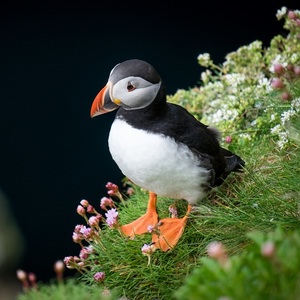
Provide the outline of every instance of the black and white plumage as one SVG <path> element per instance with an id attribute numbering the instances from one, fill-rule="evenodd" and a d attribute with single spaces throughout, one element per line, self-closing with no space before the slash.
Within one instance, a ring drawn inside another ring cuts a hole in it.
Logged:
<path id="1" fill-rule="evenodd" d="M 203 124 L 191 115 L 187 110 L 180 106 L 166 101 L 166 93 L 161 78 L 155 69 L 147 62 L 136 59 L 131 59 L 123 62 L 115 66 L 110 73 L 108 82 L 95 98 L 91 110 L 91 116 L 93 117 L 119 108 L 109 134 L 109 149 L 114 160 L 124 175 L 137 185 L 157 195 L 186 200 L 192 205 L 196 204 L 207 195 L 210 189 L 221 184 L 231 172 L 242 171 L 245 163 L 240 157 L 221 147 L 219 141 L 219 135 L 218 131 Z"/>

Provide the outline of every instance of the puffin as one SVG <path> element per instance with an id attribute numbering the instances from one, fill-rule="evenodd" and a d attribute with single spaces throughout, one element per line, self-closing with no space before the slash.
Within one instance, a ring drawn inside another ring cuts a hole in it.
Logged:
<path id="1" fill-rule="evenodd" d="M 215 128 L 204 124 L 198 120 L 182 106 L 167 102 L 166 88 L 159 74 L 151 64 L 143 60 L 137 59 L 129 59 L 115 65 L 111 71 L 107 82 L 94 99 L 89 113 L 92 118 L 118 109 L 110 129 L 108 140 L 108 145 L 111 156 L 125 177 L 136 185 L 150 192 L 146 213 L 130 223 L 121 226 L 121 230 L 126 237 L 132 238 L 136 235 L 147 233 L 152 227 L 152 240 L 151 244 L 154 250 L 159 249 L 165 252 L 174 248 L 177 244 L 183 233 L 190 213 L 208 194 L 213 188 L 221 185 L 231 172 L 242 172 L 246 164 L 241 157 L 222 147 L 220 140 L 220 132 Z M 174 217 L 159 219 L 156 207 L 159 196 L 188 201 L 186 214 L 182 218 Z"/>

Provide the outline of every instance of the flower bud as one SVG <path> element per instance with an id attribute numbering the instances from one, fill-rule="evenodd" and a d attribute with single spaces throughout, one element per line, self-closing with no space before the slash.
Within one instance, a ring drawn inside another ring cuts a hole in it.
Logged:
<path id="1" fill-rule="evenodd" d="M 294 72 L 296 76 L 300 76 L 300 66 L 294 66 Z"/>
<path id="2" fill-rule="evenodd" d="M 61 260 L 59 260 L 55 262 L 53 268 L 55 272 L 56 273 L 63 273 L 65 269 L 65 265 L 63 261 Z"/>
<path id="3" fill-rule="evenodd" d="M 281 79 L 277 78 L 273 78 L 271 82 L 271 87 L 275 89 L 280 89 L 284 87 L 284 84 Z"/>
<path id="4" fill-rule="evenodd" d="M 288 101 L 291 97 L 291 95 L 289 93 L 285 92 L 284 91 L 281 95 L 281 99 L 285 101 Z"/>
<path id="5" fill-rule="evenodd" d="M 217 259 L 217 260 L 222 259 L 227 256 L 226 255 L 225 250 L 223 244 L 221 242 L 213 241 L 215 242 L 211 242 L 207 247 L 207 252 L 210 257 Z"/>
<path id="6" fill-rule="evenodd" d="M 78 205 L 77 208 L 77 213 L 82 216 L 85 216 L 86 213 L 84 207 L 80 205 Z"/>
<path id="7" fill-rule="evenodd" d="M 89 203 L 87 200 L 83 199 L 80 201 L 80 204 L 84 207 L 88 207 Z"/>
<path id="8" fill-rule="evenodd" d="M 285 70 L 284 69 L 283 65 L 280 63 L 274 63 L 273 66 L 274 71 L 276 74 L 280 74 L 284 73 Z"/>
<path id="9" fill-rule="evenodd" d="M 93 206 L 92 205 L 88 205 L 87 210 L 88 213 L 93 214 L 91 213 L 96 213 L 96 212 Z"/>
<path id="10" fill-rule="evenodd" d="M 269 241 L 265 243 L 261 246 L 261 252 L 262 256 L 267 257 L 272 257 L 274 255 L 275 251 L 275 246 L 273 242 Z"/>
<path id="11" fill-rule="evenodd" d="M 98 282 L 103 282 L 105 278 L 105 273 L 103 272 L 98 272 L 93 275 L 95 276 L 93 276 L 95 281 Z"/>
<path id="12" fill-rule="evenodd" d="M 32 288 L 37 288 L 36 276 L 33 272 L 29 272 L 31 273 L 28 273 L 28 278 Z"/>
<path id="13" fill-rule="evenodd" d="M 22 281 L 26 280 L 27 276 L 27 273 L 24 271 L 20 269 L 18 271 L 17 269 L 16 275 L 17 273 L 17 278 L 21 281 Z"/>
<path id="14" fill-rule="evenodd" d="M 297 18 L 296 13 L 294 11 L 290 10 L 288 13 L 288 15 L 287 15 L 289 19 L 293 19 L 293 20 Z"/>
<path id="15" fill-rule="evenodd" d="M 89 222 L 88 220 L 90 226 L 97 227 L 99 223 L 99 219 L 95 216 L 93 216 L 89 218 Z"/>
<path id="16" fill-rule="evenodd" d="M 225 138 L 225 142 L 229 144 L 232 142 L 232 137 L 230 136 L 226 136 Z"/>

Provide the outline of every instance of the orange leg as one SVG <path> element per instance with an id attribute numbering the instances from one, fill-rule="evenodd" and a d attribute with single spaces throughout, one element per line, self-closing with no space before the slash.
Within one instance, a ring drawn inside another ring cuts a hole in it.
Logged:
<path id="1" fill-rule="evenodd" d="M 128 224 L 121 226 L 121 229 L 123 233 L 127 236 L 132 237 L 137 234 L 141 234 L 149 232 L 148 231 L 148 226 L 150 225 L 155 226 L 158 222 L 158 215 L 156 209 L 157 196 L 154 192 L 149 192 L 149 196 L 148 207 L 146 213 L 142 216 L 136 220 Z"/>
<path id="2" fill-rule="evenodd" d="M 189 203 L 186 215 L 182 218 L 181 219 L 177 218 L 167 218 L 160 220 L 158 228 L 158 233 L 154 233 L 152 236 L 152 241 L 154 244 L 155 248 L 160 249 L 165 252 L 175 247 L 175 246 L 179 240 L 185 228 L 188 216 L 192 209 L 192 207 Z"/>

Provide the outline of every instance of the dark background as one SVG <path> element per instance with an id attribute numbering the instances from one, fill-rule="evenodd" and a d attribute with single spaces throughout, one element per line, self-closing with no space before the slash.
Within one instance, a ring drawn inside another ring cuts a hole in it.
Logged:
<path id="1" fill-rule="evenodd" d="M 106 193 L 105 184 L 109 181 L 119 184 L 123 177 L 108 153 L 107 139 L 114 113 L 91 119 L 89 113 L 91 104 L 98 91 L 105 85 L 110 71 L 114 65 L 126 59 L 139 58 L 150 62 L 160 73 L 166 84 L 168 94 L 173 94 L 178 89 L 187 89 L 198 84 L 202 70 L 197 62 L 197 55 L 208 51 L 215 62 L 222 63 L 226 54 L 256 40 L 262 40 L 267 47 L 272 37 L 283 32 L 282 25 L 275 17 L 277 10 L 284 6 L 299 9 L 294 1 L 245 1 L 241 4 L 235 1 L 200 1 L 190 3 L 186 1 L 161 4 L 150 1 L 95 2 L 87 1 L 74 1 L 70 4 L 65 2 L 47 1 L 42 4 L 30 2 L 25 6 L 12 2 L 0 11 L 1 56 L 0 158 L 0 187 L 8 198 L 9 206 L 24 239 L 24 250 L 21 259 L 16 263 L 16 267 L 35 272 L 39 280 L 45 281 L 54 276 L 52 266 L 55 261 L 70 255 L 78 255 L 80 247 L 72 242 L 72 233 L 75 225 L 84 221 L 75 212 L 80 199 L 87 199 L 96 206 Z"/>

